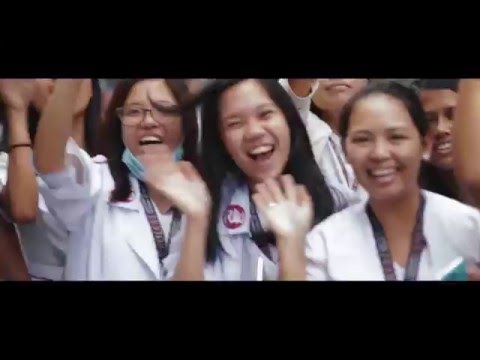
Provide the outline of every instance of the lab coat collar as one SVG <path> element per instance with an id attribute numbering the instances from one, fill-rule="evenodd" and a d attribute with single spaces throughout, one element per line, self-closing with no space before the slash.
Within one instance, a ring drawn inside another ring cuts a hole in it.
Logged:
<path id="1" fill-rule="evenodd" d="M 422 229 L 424 236 L 425 241 L 426 243 L 426 247 L 431 247 L 432 243 L 433 242 L 429 241 L 427 234 L 426 236 L 425 225 L 426 221 L 428 221 L 427 217 L 429 204 L 429 198 L 428 191 L 422 190 L 421 189 L 421 194 L 424 198 L 425 204 L 422 216 L 423 216 L 423 220 Z M 365 210 L 368 205 L 368 199 L 361 201 L 362 206 Z M 369 225 L 369 228 L 371 228 L 370 221 L 367 216 L 367 212 L 365 211 L 366 220 Z M 373 235 L 373 231 L 372 229 L 372 233 Z"/>

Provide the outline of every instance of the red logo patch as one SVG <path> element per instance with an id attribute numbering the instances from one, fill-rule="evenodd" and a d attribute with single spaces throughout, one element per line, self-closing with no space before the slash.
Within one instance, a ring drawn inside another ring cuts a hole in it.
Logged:
<path id="1" fill-rule="evenodd" d="M 236 229 L 240 227 L 244 224 L 246 216 L 244 210 L 241 206 L 232 204 L 227 207 L 223 214 L 223 222 L 225 226 L 229 229 Z"/>

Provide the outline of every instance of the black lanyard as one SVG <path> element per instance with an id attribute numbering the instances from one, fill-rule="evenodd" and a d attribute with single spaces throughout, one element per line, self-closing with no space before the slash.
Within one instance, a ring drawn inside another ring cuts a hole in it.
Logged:
<path id="1" fill-rule="evenodd" d="M 154 206 L 149 196 L 145 184 L 139 181 L 139 185 L 141 193 L 141 202 L 144 208 L 147 219 L 151 228 L 161 265 L 163 266 L 163 260 L 168 256 L 172 238 L 177 234 L 180 229 L 181 221 L 181 215 L 178 209 L 174 208 L 172 209 L 173 213 L 173 217 L 167 242 L 165 240 L 165 235 Z"/>
<path id="2" fill-rule="evenodd" d="M 275 245 L 275 239 L 272 233 L 264 231 L 260 220 L 254 203 L 250 197 L 250 229 L 252 240 L 265 255 L 268 259 L 273 260 L 273 258 L 269 247 L 269 243 Z"/>
<path id="3" fill-rule="evenodd" d="M 425 198 L 421 194 L 420 205 L 416 218 L 416 222 L 412 234 L 411 247 L 405 272 L 405 277 L 404 281 L 413 281 L 417 280 L 422 252 L 426 246 L 426 240 L 423 231 L 423 218 L 425 206 Z M 378 253 L 386 280 L 389 281 L 397 281 L 397 277 L 395 271 L 391 255 L 383 228 L 369 204 L 367 206 L 367 212 L 373 231 Z"/>

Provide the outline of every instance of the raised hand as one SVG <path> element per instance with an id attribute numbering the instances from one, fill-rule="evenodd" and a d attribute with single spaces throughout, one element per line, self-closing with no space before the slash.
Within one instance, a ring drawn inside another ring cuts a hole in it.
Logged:
<path id="1" fill-rule="evenodd" d="M 3 101 L 7 107 L 13 110 L 26 111 L 33 100 L 35 95 L 37 86 L 36 79 L 0 79 L 0 95 Z"/>
<path id="2" fill-rule="evenodd" d="M 191 163 L 187 162 L 176 162 L 171 151 L 167 146 L 163 145 L 151 145 L 147 146 L 144 154 L 138 156 L 139 160 L 143 163 L 145 170 L 144 178 L 146 183 L 153 187 L 167 198 L 179 209 L 186 215 L 193 218 L 203 218 L 209 216 L 211 203 L 210 195 L 206 185 L 197 171 Z"/>
<path id="3" fill-rule="evenodd" d="M 304 240 L 306 235 L 311 228 L 313 217 L 313 207 L 311 198 L 306 189 L 303 185 L 297 185 L 291 175 L 283 175 L 279 181 L 273 180 L 269 180 L 256 186 L 256 192 L 253 196 L 254 202 L 265 218 L 271 231 L 276 235 L 277 241 L 283 241 L 280 239 L 289 239 Z"/>

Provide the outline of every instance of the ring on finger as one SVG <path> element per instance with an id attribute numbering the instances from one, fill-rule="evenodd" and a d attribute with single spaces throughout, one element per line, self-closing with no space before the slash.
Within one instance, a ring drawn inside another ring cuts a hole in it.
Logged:
<path id="1" fill-rule="evenodd" d="M 272 202 L 268 204 L 269 209 L 270 208 L 274 208 L 273 207 L 277 206 L 277 203 Z"/>

